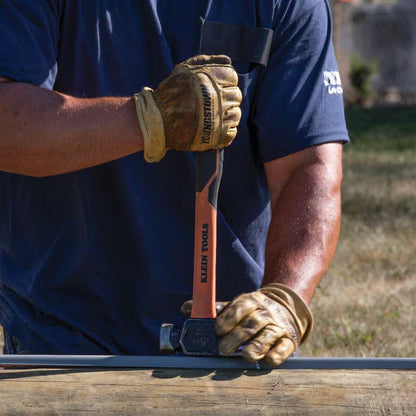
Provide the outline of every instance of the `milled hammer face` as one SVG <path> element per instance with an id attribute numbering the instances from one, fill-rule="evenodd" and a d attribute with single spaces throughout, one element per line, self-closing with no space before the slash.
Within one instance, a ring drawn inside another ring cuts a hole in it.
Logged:
<path id="1" fill-rule="evenodd" d="M 189 319 L 184 323 L 183 327 L 175 326 L 171 324 L 163 324 L 160 333 L 160 348 L 163 353 L 172 353 L 178 351 L 182 351 L 184 355 L 215 356 L 219 355 L 218 346 L 218 338 L 214 330 L 215 320 L 213 319 Z"/>

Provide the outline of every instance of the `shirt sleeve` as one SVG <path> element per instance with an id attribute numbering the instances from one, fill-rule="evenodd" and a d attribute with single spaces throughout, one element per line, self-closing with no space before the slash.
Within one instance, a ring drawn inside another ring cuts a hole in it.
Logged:
<path id="1" fill-rule="evenodd" d="M 2 0 L 0 4 L 0 14 L 1 18 L 0 31 L 0 75 L 21 82 L 26 82 L 46 88 L 52 89 L 57 74 L 57 53 L 59 37 L 59 7 L 58 0 Z"/>
<path id="2" fill-rule="evenodd" d="M 291 2 L 292 6 L 277 13 L 277 21 L 268 66 L 264 69 L 260 82 L 253 118 L 257 131 L 261 159 L 264 163 L 317 144 L 334 141 L 349 142 L 348 134 L 346 129 L 341 82 L 333 49 L 331 29 L 332 25 L 330 11 L 327 0 L 303 0 Z"/>

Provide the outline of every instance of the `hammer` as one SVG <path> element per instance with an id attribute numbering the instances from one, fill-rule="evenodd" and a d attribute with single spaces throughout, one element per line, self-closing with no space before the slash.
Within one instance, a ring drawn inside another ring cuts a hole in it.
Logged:
<path id="1" fill-rule="evenodd" d="M 193 300 L 191 314 L 191 318 L 186 320 L 182 327 L 167 323 L 162 324 L 160 335 L 160 350 L 164 353 L 182 352 L 186 355 L 195 355 L 212 356 L 219 355 L 218 346 L 218 339 L 214 327 L 216 315 L 215 301 L 216 283 L 217 209 L 218 194 L 223 165 L 223 150 L 211 150 L 196 153 L 196 192 L 195 215 L 194 262 L 193 289 Z"/>

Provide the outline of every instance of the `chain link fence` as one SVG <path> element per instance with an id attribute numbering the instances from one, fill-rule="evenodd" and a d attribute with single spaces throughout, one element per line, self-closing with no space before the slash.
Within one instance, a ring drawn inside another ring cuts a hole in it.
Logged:
<path id="1" fill-rule="evenodd" d="M 368 77 L 367 98 L 371 103 L 380 104 L 405 105 L 416 104 L 416 0 L 358 0 L 347 2 L 340 0 L 331 0 L 334 18 L 334 44 L 336 51 L 345 89 L 345 96 L 347 101 L 357 101 L 357 84 L 352 77 L 353 71 L 360 67 L 364 72 L 360 75 Z"/>

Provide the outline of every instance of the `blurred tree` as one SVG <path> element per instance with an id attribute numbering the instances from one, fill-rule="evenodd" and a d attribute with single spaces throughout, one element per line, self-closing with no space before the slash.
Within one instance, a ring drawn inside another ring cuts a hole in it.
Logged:
<path id="1" fill-rule="evenodd" d="M 377 64 L 373 61 L 363 61 L 358 54 L 353 54 L 351 60 L 351 66 L 349 76 L 350 82 L 355 94 L 355 103 L 361 106 L 371 106 L 372 100 L 375 96 L 371 81 L 373 76 L 377 73 Z"/>

